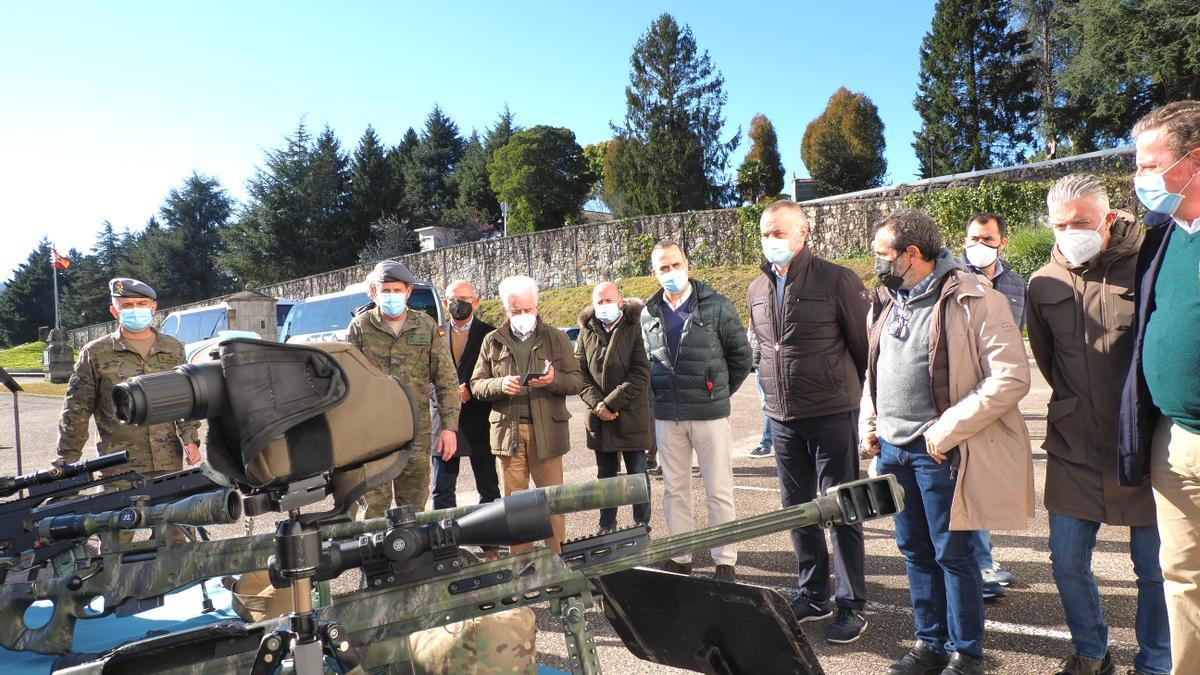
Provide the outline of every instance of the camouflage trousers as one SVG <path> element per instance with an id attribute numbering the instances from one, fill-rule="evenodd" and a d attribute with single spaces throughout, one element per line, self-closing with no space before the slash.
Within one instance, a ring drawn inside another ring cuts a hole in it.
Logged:
<path id="1" fill-rule="evenodd" d="M 367 492 L 364 496 L 366 507 L 365 518 L 382 517 L 393 505 L 393 494 L 395 505 L 410 505 L 416 513 L 424 511 L 430 494 L 431 470 L 431 457 L 423 455 L 419 456 L 414 454 L 401 473 L 390 485 L 384 485 Z M 419 457 L 423 457 L 425 461 L 419 461 Z"/>

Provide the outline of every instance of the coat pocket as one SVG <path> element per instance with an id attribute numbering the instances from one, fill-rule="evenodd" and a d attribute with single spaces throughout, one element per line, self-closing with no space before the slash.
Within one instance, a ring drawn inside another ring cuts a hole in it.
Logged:
<path id="1" fill-rule="evenodd" d="M 1047 435 L 1043 447 L 1050 454 L 1064 461 L 1077 464 L 1085 463 L 1087 459 L 1087 428 L 1086 421 L 1077 411 L 1079 400 L 1077 396 L 1049 401 L 1047 408 Z"/>

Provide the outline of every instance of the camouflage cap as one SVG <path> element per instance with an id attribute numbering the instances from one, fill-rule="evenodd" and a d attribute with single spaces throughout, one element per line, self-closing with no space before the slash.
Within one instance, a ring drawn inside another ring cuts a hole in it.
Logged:
<path id="1" fill-rule="evenodd" d="M 109 285 L 110 296 L 114 297 L 133 298 L 148 298 L 152 300 L 156 300 L 156 293 L 152 287 L 145 283 L 132 278 L 115 278 L 110 280 Z"/>
<path id="2" fill-rule="evenodd" d="M 410 284 L 414 283 L 415 279 L 411 272 L 406 266 L 399 262 L 391 260 L 385 260 L 378 263 L 372 271 L 370 279 L 377 283 L 392 282 L 404 282 Z"/>

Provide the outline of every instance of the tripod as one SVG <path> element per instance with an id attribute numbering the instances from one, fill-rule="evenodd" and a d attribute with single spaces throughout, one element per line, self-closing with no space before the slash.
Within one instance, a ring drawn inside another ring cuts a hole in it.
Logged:
<path id="1" fill-rule="evenodd" d="M 290 654 L 296 675 L 323 675 L 327 663 L 336 673 L 363 674 L 356 650 L 347 638 L 345 629 L 339 623 L 319 620 L 312 606 L 312 578 L 316 573 L 321 557 L 321 539 L 319 531 L 314 525 L 301 523 L 299 508 L 289 512 L 289 519 L 278 523 L 275 536 L 275 565 L 279 575 L 290 580 L 294 611 L 290 613 L 288 625 L 266 635 L 261 642 L 251 671 L 252 675 L 270 675 L 281 669 L 284 659 Z"/>

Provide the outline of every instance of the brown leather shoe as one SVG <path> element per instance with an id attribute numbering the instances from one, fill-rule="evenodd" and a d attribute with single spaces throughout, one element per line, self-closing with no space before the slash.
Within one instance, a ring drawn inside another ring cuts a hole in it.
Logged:
<path id="1" fill-rule="evenodd" d="M 730 582 L 736 582 L 735 568 L 731 565 L 720 564 L 716 566 L 714 578 L 718 580 Z"/>

